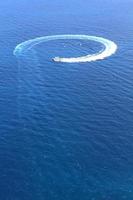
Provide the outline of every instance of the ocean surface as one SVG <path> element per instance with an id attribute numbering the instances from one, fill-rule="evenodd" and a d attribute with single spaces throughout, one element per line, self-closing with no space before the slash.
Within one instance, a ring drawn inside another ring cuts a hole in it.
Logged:
<path id="1" fill-rule="evenodd" d="M 0 200 L 133 200 L 133 0 L 90 0 L 86 1 L 78 0 L 69 0 L 65 1 L 57 0 L 52 1 L 44 0 L 20 0 L 1 0 L 0 3 Z M 53 62 L 52 58 L 56 56 L 68 57 L 81 56 L 91 53 L 96 53 L 102 48 L 100 44 L 92 41 L 74 40 L 58 40 L 46 42 L 36 45 L 20 56 L 16 56 L 12 53 L 17 45 L 27 40 L 48 35 L 57 35 L 60 34 L 80 34 L 97 36 L 106 38 L 115 42 L 118 46 L 117 52 L 113 55 L 103 60 L 94 62 L 80 63 L 59 63 Z"/>

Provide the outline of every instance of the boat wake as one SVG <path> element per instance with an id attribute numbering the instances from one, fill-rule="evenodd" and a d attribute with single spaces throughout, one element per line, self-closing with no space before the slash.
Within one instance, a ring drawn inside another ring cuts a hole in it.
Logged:
<path id="1" fill-rule="evenodd" d="M 48 36 L 40 37 L 26 41 L 16 46 L 16 47 L 13 53 L 14 53 L 15 56 L 18 56 L 23 54 L 30 49 L 36 45 L 41 44 L 39 43 L 55 40 L 70 39 L 89 40 L 93 41 L 98 42 L 104 45 L 104 49 L 95 54 L 90 54 L 80 57 L 72 57 L 68 58 L 58 57 L 52 58 L 53 61 L 58 62 L 72 63 L 87 62 L 95 61 L 97 60 L 101 60 L 105 58 L 110 56 L 115 53 L 117 49 L 117 45 L 112 41 L 101 37 L 85 35 L 56 35 L 52 36 Z"/>

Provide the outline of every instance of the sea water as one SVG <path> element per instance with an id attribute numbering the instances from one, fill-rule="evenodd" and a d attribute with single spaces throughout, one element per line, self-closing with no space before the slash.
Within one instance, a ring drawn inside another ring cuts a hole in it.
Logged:
<path id="1" fill-rule="evenodd" d="M 74 0 L 63 1 L 59 0 L 49 1 L 45 0 L 34 0 L 26 1 L 9 0 L 0 2 L 0 121 L 0 200 L 101 200 L 133 200 L 133 194 L 133 101 L 133 88 L 132 61 L 133 49 L 132 45 L 133 37 L 133 19 L 132 12 L 133 2 L 130 0 L 125 1 L 123 0 L 93 0 L 88 1 Z M 93 41 L 75 40 L 56 40 L 38 44 L 22 55 L 18 57 L 14 56 L 13 51 L 17 45 L 28 40 L 40 37 L 54 35 L 63 35 L 65 34 L 88 35 L 106 38 L 116 43 L 118 48 L 115 54 L 103 60 L 93 62 L 79 63 L 56 63 L 51 59 L 57 56 L 62 57 L 77 57 L 98 52 L 104 47 L 101 44 Z"/>

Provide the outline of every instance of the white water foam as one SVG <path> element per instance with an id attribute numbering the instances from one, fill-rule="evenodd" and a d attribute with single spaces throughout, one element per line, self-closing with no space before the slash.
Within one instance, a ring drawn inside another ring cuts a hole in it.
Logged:
<path id="1" fill-rule="evenodd" d="M 98 42 L 104 45 L 105 48 L 97 53 L 95 54 L 90 54 L 80 57 L 73 57 L 67 58 L 57 57 L 53 58 L 53 61 L 58 62 L 72 63 L 83 62 L 89 62 L 99 60 L 101 60 L 105 58 L 110 56 L 115 53 L 117 49 L 117 45 L 112 41 L 101 37 L 85 35 L 55 35 L 53 36 L 48 36 L 40 37 L 33 39 L 29 40 L 18 45 L 16 47 L 13 53 L 14 53 L 15 56 L 17 56 L 21 55 L 36 45 L 41 43 L 44 42 L 54 40 L 68 39 L 72 39 L 89 40 Z"/>

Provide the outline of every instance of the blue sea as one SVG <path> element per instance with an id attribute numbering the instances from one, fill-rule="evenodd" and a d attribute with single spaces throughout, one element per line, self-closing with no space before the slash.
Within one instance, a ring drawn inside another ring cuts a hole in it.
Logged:
<path id="1" fill-rule="evenodd" d="M 133 200 L 133 0 L 69 0 L 65 1 L 57 0 L 52 1 L 44 0 L 1 0 L 0 3 L 0 200 Z M 101 45 L 92 41 L 70 40 L 58 40 L 41 43 L 28 50 L 25 54 L 17 57 L 13 54 L 15 47 L 22 42 L 38 37 L 56 35 L 61 35 L 63 34 L 82 34 L 103 37 L 113 41 L 117 44 L 118 48 L 115 54 L 103 60 L 93 62 L 79 63 L 57 63 L 52 60 L 53 56 L 72 57 L 81 56 L 91 53 L 95 53 L 101 49 Z"/>

